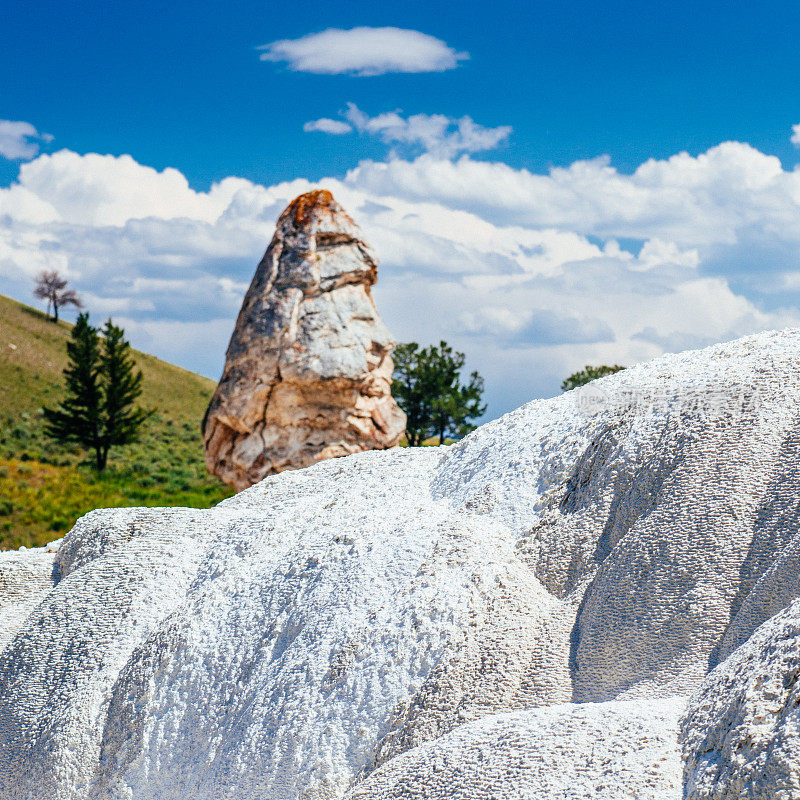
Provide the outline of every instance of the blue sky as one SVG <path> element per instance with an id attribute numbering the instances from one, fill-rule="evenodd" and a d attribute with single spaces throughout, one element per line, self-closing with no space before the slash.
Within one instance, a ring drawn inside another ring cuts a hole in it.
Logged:
<path id="1" fill-rule="evenodd" d="M 398 107 L 409 113 L 467 114 L 484 125 L 513 125 L 514 134 L 500 155 L 506 163 L 537 170 L 607 153 L 621 170 L 632 169 L 648 157 L 665 157 L 684 149 L 696 154 L 726 139 L 736 139 L 795 162 L 785 130 L 799 111 L 795 62 L 800 22 L 800 3 L 681 2 L 660 4 L 620 2 L 459 3 L 455 14 L 450 3 L 304 2 L 294 14 L 282 4 L 239 2 L 224 8 L 217 2 L 169 4 L 144 1 L 140 3 L 56 2 L 17 4 L 2 32 L 3 115 L 9 119 L 23 119 L 57 135 L 55 145 L 83 152 L 130 153 L 143 164 L 180 169 L 197 189 L 231 174 L 269 183 L 303 174 L 312 179 L 344 170 L 361 157 L 381 157 L 379 143 L 330 140 L 300 135 L 303 123 L 313 116 L 333 115 L 350 100 L 372 114 Z M 331 27 L 346 28 L 365 25 L 398 27 L 424 31 L 471 55 L 457 70 L 419 75 L 386 75 L 365 79 L 297 73 L 258 61 L 255 47 L 277 39 L 289 39 Z"/>
<path id="2" fill-rule="evenodd" d="M 0 152 L 0 287 L 0 291 L 28 301 L 32 273 L 49 263 L 64 270 L 98 315 L 115 314 L 139 346 L 216 378 L 240 298 L 283 204 L 316 183 L 327 184 L 361 224 L 382 258 L 378 306 L 398 339 L 452 340 L 486 376 L 491 417 L 535 396 L 554 394 L 563 375 L 588 361 L 630 362 L 748 332 L 800 322 L 800 190 L 792 128 L 800 121 L 796 68 L 800 5 L 794 2 L 738 3 L 459 3 L 304 3 L 293 9 L 283 4 L 240 2 L 229 8 L 202 0 L 191 4 L 85 2 L 16 4 L 0 36 Z M 387 26 L 404 32 L 399 39 L 376 39 Z M 341 41 L 323 31 L 351 31 Z"/>

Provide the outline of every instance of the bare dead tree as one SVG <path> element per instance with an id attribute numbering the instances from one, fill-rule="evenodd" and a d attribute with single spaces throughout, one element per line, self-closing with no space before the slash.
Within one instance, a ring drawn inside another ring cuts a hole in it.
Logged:
<path id="1" fill-rule="evenodd" d="M 83 308 L 83 304 L 78 295 L 74 290 L 66 288 L 68 281 L 55 270 L 44 270 L 37 275 L 35 281 L 34 296 L 40 299 L 47 300 L 47 316 L 50 317 L 50 310 L 52 305 L 54 322 L 58 322 L 58 309 L 66 305 L 72 305 L 78 308 Z"/>

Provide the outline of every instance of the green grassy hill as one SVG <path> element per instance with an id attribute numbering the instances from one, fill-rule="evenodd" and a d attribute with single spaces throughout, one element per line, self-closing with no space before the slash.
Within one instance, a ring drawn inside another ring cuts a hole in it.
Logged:
<path id="1" fill-rule="evenodd" d="M 43 313 L 0 295 L 0 549 L 43 544 L 66 533 L 78 517 L 94 508 L 124 506 L 184 506 L 207 507 L 232 494 L 232 490 L 206 473 L 199 425 L 215 385 L 213 381 L 137 351 L 136 360 L 143 373 L 143 394 L 139 402 L 157 412 L 147 423 L 140 442 L 111 450 L 107 471 L 97 475 L 82 449 L 61 445 L 44 436 L 41 406 L 54 406 L 62 398 L 62 370 L 66 364 L 66 344 L 72 326 L 48 321 Z"/>

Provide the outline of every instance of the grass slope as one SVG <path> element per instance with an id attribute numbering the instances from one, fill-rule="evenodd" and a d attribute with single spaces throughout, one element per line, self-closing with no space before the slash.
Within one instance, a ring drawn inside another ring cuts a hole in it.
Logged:
<path id="1" fill-rule="evenodd" d="M 146 426 L 140 442 L 111 450 L 107 472 L 96 474 L 83 450 L 58 444 L 44 436 L 41 406 L 55 406 L 62 397 L 62 370 L 66 364 L 66 346 L 71 325 L 47 321 L 43 313 L 0 295 L 0 549 L 39 545 L 63 535 L 81 515 L 94 508 L 118 506 L 184 506 L 207 507 L 232 494 L 232 490 L 206 473 L 199 426 L 215 382 L 135 350 L 135 359 L 144 376 L 141 405 L 157 410 Z"/>

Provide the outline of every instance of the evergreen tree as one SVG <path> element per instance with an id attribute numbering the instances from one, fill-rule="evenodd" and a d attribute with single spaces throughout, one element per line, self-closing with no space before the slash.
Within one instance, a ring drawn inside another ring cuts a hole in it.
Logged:
<path id="1" fill-rule="evenodd" d="M 435 391 L 427 371 L 427 360 L 422 356 L 418 343 L 413 342 L 405 344 L 399 344 L 393 352 L 394 370 L 392 385 L 392 395 L 406 414 L 406 437 L 410 446 L 419 446 L 428 435 L 428 431 L 432 417 L 432 396 Z"/>
<path id="2" fill-rule="evenodd" d="M 124 339 L 124 330 L 112 324 L 109 318 L 103 330 L 103 340 L 100 359 L 103 390 L 102 417 L 101 457 L 98 461 L 98 469 L 105 468 L 109 447 L 116 445 L 123 445 L 136 441 L 143 423 L 153 413 L 133 406 L 142 392 L 142 374 L 140 370 L 136 371 L 129 343 Z"/>
<path id="3" fill-rule="evenodd" d="M 561 387 L 562 391 L 568 391 L 584 385 L 597 378 L 613 374 L 626 368 L 619 365 L 606 366 L 608 365 L 594 366 L 586 365 L 584 369 L 572 374 L 562 382 Z"/>
<path id="4" fill-rule="evenodd" d="M 400 344 L 394 351 L 395 369 L 391 392 L 407 416 L 406 435 L 409 445 L 418 446 L 428 437 L 437 436 L 442 444 L 447 435 L 462 436 L 476 427 L 469 421 L 480 417 L 487 407 L 481 404 L 483 381 L 478 372 L 472 372 L 466 385 L 461 383 L 461 371 L 465 362 L 464 354 L 455 351 L 443 341 L 422 349 L 417 343 Z"/>
<path id="5" fill-rule="evenodd" d="M 98 330 L 89 324 L 88 314 L 80 314 L 72 332 L 71 341 L 67 343 L 68 366 L 64 369 L 66 397 L 57 409 L 44 409 L 47 434 L 62 442 L 74 442 L 94 451 L 96 468 L 100 471 L 106 467 L 109 449 L 113 446 L 125 444 L 135 441 L 143 423 L 152 413 L 133 406 L 141 391 L 142 371 L 135 371 L 129 344 L 124 338 L 124 331 L 108 320 L 100 337 Z"/>
<path id="6" fill-rule="evenodd" d="M 101 396 L 101 390 L 99 378 L 100 366 L 99 337 L 96 329 L 89 324 L 87 313 L 81 313 L 71 332 L 71 341 L 67 342 L 68 365 L 64 370 L 66 397 L 57 410 L 44 409 L 47 433 L 61 442 L 77 442 L 88 446 L 98 438 Z"/>

